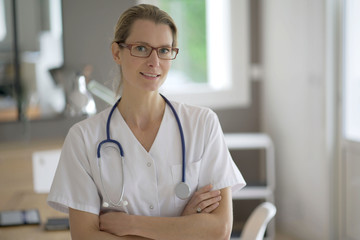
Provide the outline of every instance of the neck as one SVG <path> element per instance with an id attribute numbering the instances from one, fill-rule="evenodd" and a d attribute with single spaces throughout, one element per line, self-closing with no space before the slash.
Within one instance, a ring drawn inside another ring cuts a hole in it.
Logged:
<path id="1" fill-rule="evenodd" d="M 124 119 L 128 125 L 141 129 L 145 129 L 150 126 L 154 122 L 161 121 L 165 108 L 165 102 L 158 92 L 149 92 L 145 94 L 132 94 L 125 91 L 122 96 L 121 100 L 118 106 L 118 108 Z"/>

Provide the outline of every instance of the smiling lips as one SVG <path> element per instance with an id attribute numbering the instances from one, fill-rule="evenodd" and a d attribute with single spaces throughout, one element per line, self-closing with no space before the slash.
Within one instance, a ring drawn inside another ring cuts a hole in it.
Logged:
<path id="1" fill-rule="evenodd" d="M 160 75 L 161 74 L 157 74 L 145 73 L 141 72 L 142 75 L 146 77 L 155 78 L 159 77 Z"/>

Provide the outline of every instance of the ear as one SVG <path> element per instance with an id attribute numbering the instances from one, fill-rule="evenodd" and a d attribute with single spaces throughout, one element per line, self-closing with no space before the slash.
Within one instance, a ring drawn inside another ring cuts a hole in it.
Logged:
<path id="1" fill-rule="evenodd" d="M 112 51 L 112 55 L 115 62 L 119 65 L 121 65 L 120 53 L 120 49 L 119 45 L 115 42 L 113 42 L 111 46 Z"/>

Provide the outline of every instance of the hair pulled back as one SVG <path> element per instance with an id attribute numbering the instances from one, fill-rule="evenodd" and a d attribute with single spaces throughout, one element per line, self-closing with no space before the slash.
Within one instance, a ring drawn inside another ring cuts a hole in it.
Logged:
<path id="1" fill-rule="evenodd" d="M 115 28 L 114 37 L 113 42 L 124 43 L 129 36 L 131 32 L 131 28 L 135 21 L 140 19 L 145 20 L 149 20 L 154 22 L 157 24 L 165 24 L 169 26 L 172 32 L 173 40 L 172 46 L 175 47 L 177 46 L 177 28 L 173 19 L 164 11 L 153 5 L 147 4 L 141 4 L 132 7 L 126 10 L 119 18 Z"/>

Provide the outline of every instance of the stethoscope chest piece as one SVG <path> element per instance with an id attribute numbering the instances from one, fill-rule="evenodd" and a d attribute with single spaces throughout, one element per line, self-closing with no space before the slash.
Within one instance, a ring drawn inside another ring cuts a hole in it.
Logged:
<path id="1" fill-rule="evenodd" d="M 189 185 L 184 182 L 181 182 L 177 184 L 175 188 L 175 193 L 177 197 L 183 200 L 187 199 L 188 198 L 189 198 L 191 191 L 190 187 L 189 186 Z"/>

